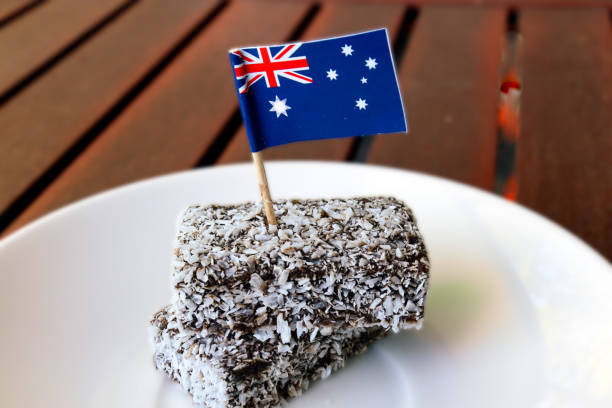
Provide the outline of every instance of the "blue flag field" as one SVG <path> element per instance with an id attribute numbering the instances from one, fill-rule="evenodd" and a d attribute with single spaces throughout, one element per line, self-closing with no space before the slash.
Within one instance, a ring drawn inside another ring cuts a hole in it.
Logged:
<path id="1" fill-rule="evenodd" d="M 322 40 L 273 46 L 260 46 L 231 49 L 230 57 L 242 113 L 252 151 L 256 152 L 268 147 L 299 141 L 370 135 L 397 132 L 406 132 L 407 127 L 386 28 L 367 32 Z"/>

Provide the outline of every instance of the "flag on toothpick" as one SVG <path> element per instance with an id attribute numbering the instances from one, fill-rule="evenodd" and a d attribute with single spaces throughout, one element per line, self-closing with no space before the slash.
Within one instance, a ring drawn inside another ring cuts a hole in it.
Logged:
<path id="1" fill-rule="evenodd" d="M 230 56 L 243 117 L 252 151 L 256 152 L 268 147 L 299 141 L 379 134 L 406 131 L 407 127 L 386 28 L 372 31 L 328 39 L 275 46 L 248 47 L 230 50 Z"/>
<path id="2" fill-rule="evenodd" d="M 230 57 L 243 118 L 259 178 L 264 204 L 268 201 L 266 209 L 269 223 L 274 224 L 272 207 L 262 162 L 258 152 L 268 147 L 299 141 L 369 135 L 407 131 L 407 126 L 386 28 L 373 31 L 307 42 L 299 42 L 282 45 L 245 47 L 230 50 Z"/>

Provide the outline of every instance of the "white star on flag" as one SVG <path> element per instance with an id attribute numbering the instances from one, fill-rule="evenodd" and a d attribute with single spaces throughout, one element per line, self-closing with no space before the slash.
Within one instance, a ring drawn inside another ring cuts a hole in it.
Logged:
<path id="1" fill-rule="evenodd" d="M 288 117 L 287 113 L 287 109 L 288 110 L 292 108 L 286 104 L 287 99 L 280 100 L 277 95 L 274 101 L 269 101 L 269 102 L 272 106 L 272 107 L 269 111 L 275 112 L 277 116 L 277 118 L 281 116 L 279 115 L 284 115 Z"/>
<path id="2" fill-rule="evenodd" d="M 365 66 L 369 68 L 370 69 L 375 69 L 378 64 L 376 61 L 377 60 L 370 57 L 366 60 L 365 61 Z"/>
<path id="3" fill-rule="evenodd" d="M 360 99 L 356 100 L 356 107 L 360 108 L 358 109 L 361 110 L 365 110 L 367 105 L 366 100 L 359 98 Z"/>
<path id="4" fill-rule="evenodd" d="M 327 78 L 331 79 L 329 80 L 333 80 L 337 79 L 338 75 L 336 71 L 337 70 L 328 69 L 330 70 L 326 71 L 327 75 Z"/>
<path id="5" fill-rule="evenodd" d="M 363 84 L 367 83 L 367 78 L 363 77 L 362 77 L 360 81 L 361 81 L 362 85 Z"/>
<path id="6" fill-rule="evenodd" d="M 353 52 L 353 49 L 351 45 L 349 45 L 345 44 L 342 48 L 342 54 L 344 54 L 346 56 L 351 56 Z"/>

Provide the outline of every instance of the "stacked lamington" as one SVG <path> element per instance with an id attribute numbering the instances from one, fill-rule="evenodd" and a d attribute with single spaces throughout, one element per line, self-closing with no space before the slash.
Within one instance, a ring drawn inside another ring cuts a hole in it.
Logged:
<path id="1" fill-rule="evenodd" d="M 313 380 L 326 377 L 351 355 L 363 351 L 368 344 L 389 332 L 419 326 L 423 315 L 429 275 L 429 264 L 424 244 L 410 209 L 397 199 L 380 197 L 339 200 L 298 200 L 274 203 L 278 227 L 267 227 L 260 205 L 251 203 L 232 206 L 191 206 L 184 213 L 178 229 L 172 278 L 175 294 L 173 303 L 157 312 L 151 322 L 155 364 L 192 395 L 195 402 L 206 408 L 245 407 L 276 407 L 285 399 L 301 394 Z"/>

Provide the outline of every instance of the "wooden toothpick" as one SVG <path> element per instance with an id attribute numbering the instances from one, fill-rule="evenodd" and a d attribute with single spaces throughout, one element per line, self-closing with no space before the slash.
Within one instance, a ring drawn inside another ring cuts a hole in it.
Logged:
<path id="1" fill-rule="evenodd" d="M 262 200 L 264 207 L 266 217 L 269 225 L 278 225 L 274 213 L 273 204 L 269 190 L 267 178 L 264 166 L 261 156 L 260 152 L 253 152 L 252 155 Z"/>

